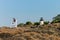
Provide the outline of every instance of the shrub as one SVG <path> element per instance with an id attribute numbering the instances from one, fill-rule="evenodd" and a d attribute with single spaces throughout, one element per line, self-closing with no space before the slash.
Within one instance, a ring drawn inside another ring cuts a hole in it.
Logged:
<path id="1" fill-rule="evenodd" d="M 50 21 L 45 21 L 44 24 L 48 24 L 49 22 Z"/>
<path id="2" fill-rule="evenodd" d="M 34 25 L 39 25 L 39 22 L 35 22 Z"/>
<path id="3" fill-rule="evenodd" d="M 32 25 L 32 22 L 28 21 L 27 20 L 26 25 Z"/>
<path id="4" fill-rule="evenodd" d="M 59 14 L 55 17 L 53 17 L 53 19 L 52 23 L 60 23 L 60 14 Z"/>
<path id="5" fill-rule="evenodd" d="M 19 27 L 20 25 L 20 27 L 24 25 L 24 23 L 21 23 L 17 25 Z"/>

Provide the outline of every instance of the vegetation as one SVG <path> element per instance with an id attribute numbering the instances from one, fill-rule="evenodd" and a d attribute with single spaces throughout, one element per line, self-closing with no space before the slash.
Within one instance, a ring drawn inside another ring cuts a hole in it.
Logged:
<path id="1" fill-rule="evenodd" d="M 49 21 L 45 21 L 44 24 L 49 24 Z"/>
<path id="2" fill-rule="evenodd" d="M 28 21 L 27 20 L 26 25 L 32 25 L 32 22 Z"/>
<path id="3" fill-rule="evenodd" d="M 18 26 L 24 26 L 24 23 L 21 23 L 16 26 L 20 27 Z"/>
<path id="4" fill-rule="evenodd" d="M 55 17 L 53 17 L 53 19 L 52 23 L 60 23 L 60 14 L 59 14 Z"/>
<path id="5" fill-rule="evenodd" d="M 31 28 L 25 27 L 19 27 L 11 29 L 12 28 L 0 28 L 0 40 L 60 40 L 60 28 L 56 26 L 55 28 L 53 24 L 51 27 L 50 23 L 49 25 L 45 25 L 41 27 L 42 26 L 38 27 L 38 26 L 35 28 L 33 28 L 29 27 Z M 50 27 L 49 28 L 49 26 L 50 26 Z M 56 29 L 56 27 L 57 27 L 57 28 Z"/>
<path id="6" fill-rule="evenodd" d="M 39 25 L 40 23 L 39 22 L 35 22 L 34 25 Z"/>
<path id="7" fill-rule="evenodd" d="M 34 24 L 32 24 L 32 22 L 28 21 L 25 24 L 24 23 L 20 23 L 20 24 L 19 23 L 17 28 L 10 28 L 5 26 L 5 27 L 0 28 L 0 40 L 60 40 L 60 24 L 57 23 L 60 23 L 60 15 L 57 15 L 56 17 L 55 16 L 52 22 L 53 24 L 48 24 L 49 23 L 49 21 L 46 21 L 44 22 L 45 25 L 40 25 L 40 23 L 39 22 L 34 22 Z M 41 17 L 41 20 L 40 21 L 42 21 L 44 19 Z M 27 25 L 27 27 L 24 26 Z M 32 26 L 30 26 L 31 24 Z M 56 24 L 55 24 L 56 23 Z M 54 25 L 55 24 L 55 25 Z M 58 25 L 57 24 L 58 24 Z M 56 25 L 56 26 L 55 26 Z"/>
<path id="8" fill-rule="evenodd" d="M 37 22 L 32 23 L 31 21 L 27 21 L 25 24 L 23 23 L 18 24 L 18 28 L 19 27 L 26 25 L 41 25 L 39 24 L 41 23 Z M 53 17 L 53 19 L 51 23 L 60 23 L 60 14 L 56 15 L 58 16 Z M 41 20 L 42 22 L 43 20 L 45 25 L 49 24 L 49 21 L 44 21 L 45 20 L 43 18 L 42 16 L 40 19 L 40 22 Z"/>

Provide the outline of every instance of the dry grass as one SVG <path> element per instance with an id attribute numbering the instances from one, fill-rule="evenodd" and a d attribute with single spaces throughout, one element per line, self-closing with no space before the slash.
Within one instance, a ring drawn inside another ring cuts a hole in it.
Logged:
<path id="1" fill-rule="evenodd" d="M 14 28 L 10 28 L 4 27 L 6 28 L 0 28 L 0 40 L 60 40 L 60 30 L 56 28 L 60 28 L 58 26 L 54 27 L 56 25 L 46 25 L 44 26 L 40 26 L 35 28 L 27 27 L 20 27 Z"/>

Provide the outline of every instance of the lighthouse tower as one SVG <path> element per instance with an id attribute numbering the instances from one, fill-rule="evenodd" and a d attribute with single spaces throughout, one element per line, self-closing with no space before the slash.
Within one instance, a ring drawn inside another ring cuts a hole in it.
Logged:
<path id="1" fill-rule="evenodd" d="M 17 19 L 13 18 L 12 23 L 12 27 L 17 27 Z"/>
<path id="2" fill-rule="evenodd" d="M 43 17 L 41 17 L 40 21 L 40 25 L 43 25 L 44 23 Z"/>

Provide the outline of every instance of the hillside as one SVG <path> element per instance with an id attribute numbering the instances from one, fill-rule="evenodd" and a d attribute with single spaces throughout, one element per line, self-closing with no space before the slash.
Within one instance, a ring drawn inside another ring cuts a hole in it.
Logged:
<path id="1" fill-rule="evenodd" d="M 60 23 L 59 25 L 55 24 L 47 24 L 49 25 L 38 26 L 40 25 L 36 26 L 27 26 L 14 28 L 4 27 L 0 28 L 0 40 L 60 40 Z"/>

